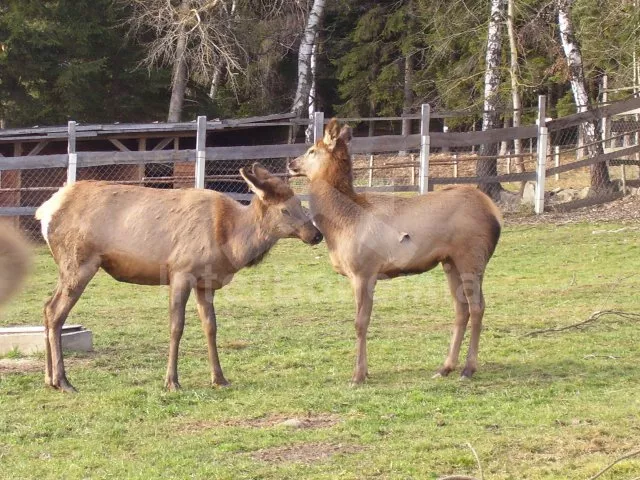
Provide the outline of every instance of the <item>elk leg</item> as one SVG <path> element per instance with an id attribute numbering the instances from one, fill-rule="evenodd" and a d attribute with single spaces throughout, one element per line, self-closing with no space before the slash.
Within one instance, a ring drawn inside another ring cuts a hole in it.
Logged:
<path id="1" fill-rule="evenodd" d="M 185 309 L 187 301 L 189 297 L 191 286 L 188 277 L 175 275 L 170 281 L 170 342 L 168 363 L 165 381 L 165 387 L 170 391 L 175 391 L 181 388 L 178 379 L 178 373 L 177 364 L 179 345 L 184 328 L 185 318 Z"/>
<path id="2" fill-rule="evenodd" d="M 357 338 L 356 343 L 356 363 L 352 381 L 355 384 L 359 384 L 365 381 L 368 374 L 367 361 L 366 338 L 372 310 L 373 300 L 373 295 L 376 281 L 375 278 L 367 278 L 355 277 L 351 279 L 354 293 L 356 306 L 356 315 L 355 326 Z"/>
<path id="3" fill-rule="evenodd" d="M 485 303 L 482 288 L 482 275 L 474 275 L 469 280 L 465 279 L 464 293 L 468 300 L 471 322 L 471 333 L 468 353 L 465 366 L 461 375 L 461 379 L 470 379 L 477 369 L 477 361 L 482 323 L 485 307 Z"/>
<path id="4" fill-rule="evenodd" d="M 66 392 L 75 392 L 76 390 L 67 379 L 63 359 L 61 335 L 63 326 L 71 310 L 83 292 L 86 286 L 99 268 L 99 260 L 85 263 L 78 268 L 73 276 L 60 276 L 55 293 L 45 306 L 46 356 L 47 354 L 45 380 L 48 385 Z"/>
<path id="5" fill-rule="evenodd" d="M 214 290 L 200 288 L 196 288 L 197 309 L 208 344 L 208 350 L 209 362 L 211 369 L 211 376 L 212 384 L 222 386 L 230 384 L 224 377 L 220 363 L 217 348 L 217 327 L 215 309 L 213 304 L 214 296 Z"/>
<path id="6" fill-rule="evenodd" d="M 45 304 L 44 311 L 44 328 L 45 350 L 45 384 L 49 386 L 53 387 L 51 353 L 51 346 L 48 338 L 49 332 L 49 312 L 54 312 L 53 308 L 58 297 L 59 299 L 59 286 L 57 285 L 53 295 Z"/>
<path id="7" fill-rule="evenodd" d="M 443 268 L 446 274 L 451 294 L 454 300 L 455 310 L 455 320 L 448 354 L 443 365 L 432 378 L 446 376 L 457 367 L 458 359 L 461 346 L 470 316 L 468 303 L 463 291 L 463 282 L 459 272 L 452 262 L 443 263 Z"/>

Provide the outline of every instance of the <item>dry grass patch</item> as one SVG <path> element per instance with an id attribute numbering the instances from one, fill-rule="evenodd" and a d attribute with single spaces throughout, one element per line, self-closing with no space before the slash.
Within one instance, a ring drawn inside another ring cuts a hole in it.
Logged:
<path id="1" fill-rule="evenodd" d="M 363 446 L 336 444 L 317 442 L 319 443 L 304 443 L 282 447 L 276 447 L 264 449 L 255 452 L 250 456 L 255 460 L 271 463 L 279 463 L 283 462 L 298 463 L 303 463 L 307 464 L 328 459 L 335 455 L 341 455 L 357 453 L 363 450 Z"/>
<path id="2" fill-rule="evenodd" d="M 11 374 L 17 374 L 37 372 L 45 369 L 44 368 L 43 361 L 29 358 L 2 358 L 0 361 L 0 375 Z"/>
<path id="3" fill-rule="evenodd" d="M 207 430 L 224 427 L 258 428 L 258 429 L 278 427 L 306 429 L 320 429 L 333 427 L 341 421 L 339 416 L 331 414 L 312 414 L 308 413 L 302 415 L 280 414 L 272 414 L 261 417 L 246 419 L 239 418 L 220 421 L 197 421 L 186 423 L 180 426 L 180 431 L 187 434 L 196 434 Z"/>

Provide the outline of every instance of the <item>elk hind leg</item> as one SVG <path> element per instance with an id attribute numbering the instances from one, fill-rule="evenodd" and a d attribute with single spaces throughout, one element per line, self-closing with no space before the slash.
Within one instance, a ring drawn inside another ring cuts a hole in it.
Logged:
<path id="1" fill-rule="evenodd" d="M 477 363 L 480 337 L 482 328 L 482 322 L 485 309 L 485 302 L 482 287 L 482 283 L 483 277 L 482 273 L 463 275 L 463 285 L 464 294 L 467 300 L 470 314 L 471 326 L 471 332 L 467 357 L 465 366 L 461 374 L 461 379 L 470 379 L 477 369 Z"/>
<path id="2" fill-rule="evenodd" d="M 211 368 L 211 380 L 213 385 L 224 386 L 229 384 L 223 374 L 219 359 L 217 347 L 217 325 L 215 311 L 213 301 L 214 291 L 210 289 L 196 288 L 197 308 L 199 316 L 201 320 L 203 330 L 207 338 L 208 346 L 209 363 Z"/>
<path id="3" fill-rule="evenodd" d="M 433 378 L 446 376 L 456 368 L 462 343 L 470 316 L 469 308 L 463 290 L 463 280 L 456 266 L 451 262 L 444 262 L 443 266 L 454 302 L 455 312 L 455 319 L 448 353 L 443 365 L 435 374 Z"/>
<path id="4" fill-rule="evenodd" d="M 63 360 L 62 345 L 62 328 L 70 312 L 82 294 L 86 286 L 96 273 L 99 267 L 99 260 L 92 259 L 83 263 L 73 271 L 64 275 L 61 271 L 55 293 L 45 306 L 45 329 L 46 335 L 45 339 L 46 347 L 45 382 L 51 386 L 65 392 L 75 392 L 76 390 L 67 379 Z"/>

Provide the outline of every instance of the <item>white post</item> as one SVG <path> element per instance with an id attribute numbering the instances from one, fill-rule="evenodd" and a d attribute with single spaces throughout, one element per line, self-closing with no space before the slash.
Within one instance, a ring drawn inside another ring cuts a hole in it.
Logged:
<path id="1" fill-rule="evenodd" d="M 369 169 L 368 186 L 372 188 L 373 178 L 374 155 L 370 154 L 369 159 Z"/>
<path id="2" fill-rule="evenodd" d="M 206 140 L 207 120 L 207 116 L 197 116 L 196 156 L 195 173 L 195 188 L 201 189 L 205 189 L 205 180 L 206 148 Z"/>
<path id="3" fill-rule="evenodd" d="M 421 111 L 421 138 L 420 161 L 420 173 L 419 190 L 420 194 L 425 194 L 428 190 L 429 163 L 430 147 L 429 125 L 430 117 L 430 104 L 422 104 Z"/>
<path id="4" fill-rule="evenodd" d="M 555 145 L 554 150 L 554 166 L 559 168 L 560 164 L 560 147 Z M 558 181 L 559 179 L 559 175 L 557 172 L 555 175 L 555 180 Z"/>
<path id="5" fill-rule="evenodd" d="M 459 154 L 455 153 L 453 155 L 453 177 L 456 178 L 458 177 L 458 155 Z"/>
<path id="6" fill-rule="evenodd" d="M 324 112 L 314 112 L 314 121 L 313 136 L 313 140 L 314 144 L 323 138 L 324 132 Z"/>
<path id="7" fill-rule="evenodd" d="M 546 97 L 540 94 L 539 99 L 538 134 L 537 141 L 537 157 L 535 203 L 534 207 L 535 213 L 539 215 L 544 212 L 545 174 L 546 172 L 546 162 L 548 143 L 548 131 L 545 125 L 546 119 Z"/>
<path id="8" fill-rule="evenodd" d="M 76 141 L 76 121 L 68 121 L 68 158 L 67 181 L 67 185 L 71 185 L 76 182 L 77 164 Z"/>

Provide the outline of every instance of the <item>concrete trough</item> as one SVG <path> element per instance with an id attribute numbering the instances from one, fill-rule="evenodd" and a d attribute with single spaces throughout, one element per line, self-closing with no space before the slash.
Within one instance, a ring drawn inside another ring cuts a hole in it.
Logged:
<path id="1" fill-rule="evenodd" d="M 45 350 L 44 331 L 44 326 L 15 326 L 0 328 L 0 355 L 5 355 L 16 348 L 21 354 L 33 354 Z M 64 325 L 62 335 L 62 344 L 63 350 L 70 351 L 92 351 L 92 332 L 81 325 Z"/>

